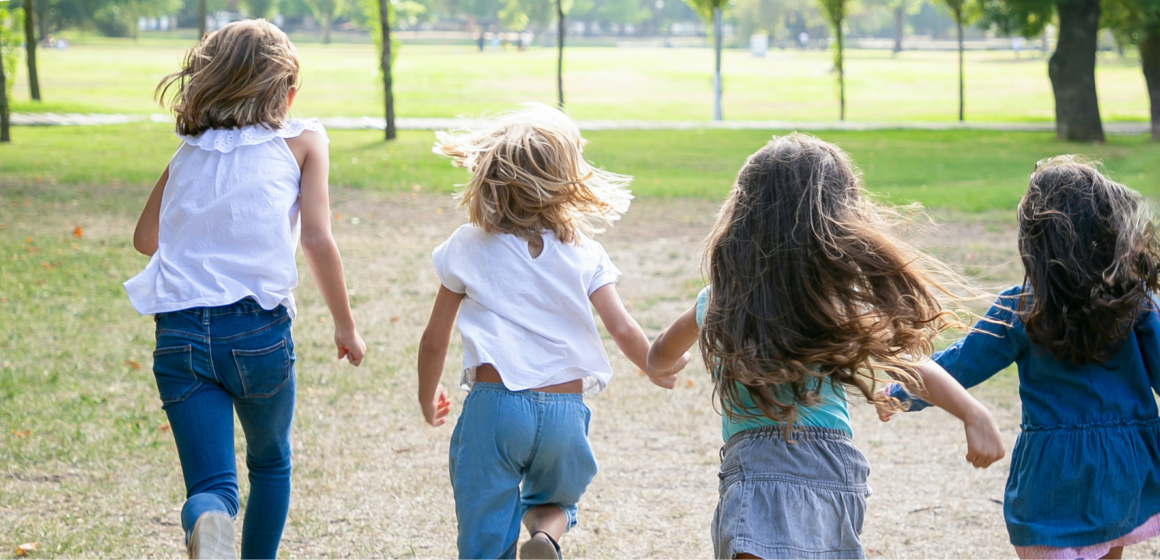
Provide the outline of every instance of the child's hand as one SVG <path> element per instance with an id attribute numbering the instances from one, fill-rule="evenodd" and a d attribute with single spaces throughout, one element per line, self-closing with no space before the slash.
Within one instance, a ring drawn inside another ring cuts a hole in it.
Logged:
<path id="1" fill-rule="evenodd" d="M 434 427 L 442 426 L 446 421 L 446 417 L 449 413 L 451 403 L 448 395 L 443 385 L 437 385 L 434 398 L 429 402 L 422 402 L 421 404 L 425 420 L 429 424 Z"/>
<path id="2" fill-rule="evenodd" d="M 980 406 L 978 411 L 971 415 L 969 419 L 964 422 L 968 448 L 966 460 L 978 468 L 985 468 L 1005 456 L 1005 452 L 999 430 L 993 418 L 987 409 Z"/>
<path id="3" fill-rule="evenodd" d="M 336 329 L 334 338 L 337 349 L 337 358 L 341 359 L 345 356 L 352 365 L 357 366 L 361 364 L 366 350 L 366 346 L 364 341 L 355 329 L 348 331 L 343 331 Z"/>
<path id="4" fill-rule="evenodd" d="M 892 417 L 896 412 L 896 410 L 886 403 L 875 403 L 878 416 L 881 422 L 889 422 Z M 895 383 L 889 383 L 882 389 L 878 391 L 877 395 L 884 398 L 889 397 Z"/>
<path id="5" fill-rule="evenodd" d="M 673 389 L 677 379 L 677 374 L 687 365 L 691 358 L 690 353 L 686 352 L 681 356 L 674 365 L 666 371 L 655 375 L 650 374 L 649 378 L 651 382 L 659 387 L 667 389 Z"/>

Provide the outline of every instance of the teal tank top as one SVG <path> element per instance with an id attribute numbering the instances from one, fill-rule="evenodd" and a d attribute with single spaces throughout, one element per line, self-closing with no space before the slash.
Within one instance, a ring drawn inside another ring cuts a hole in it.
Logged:
<path id="1" fill-rule="evenodd" d="M 798 416 L 795 425 L 839 429 L 853 436 L 845 391 L 841 385 L 818 379 L 820 402 L 810 407 L 798 406 Z M 734 420 L 727 415 L 722 415 L 722 436 L 725 441 L 738 432 L 750 429 L 771 426 L 779 426 L 780 423 L 762 415 L 753 403 L 749 395 L 748 389 L 736 381 L 741 403 L 730 403 L 731 409 L 736 412 L 745 413 L 755 413 L 759 416 Z M 708 300 L 710 287 L 706 287 L 698 294 L 696 308 L 696 319 L 698 327 L 702 325 Z"/>

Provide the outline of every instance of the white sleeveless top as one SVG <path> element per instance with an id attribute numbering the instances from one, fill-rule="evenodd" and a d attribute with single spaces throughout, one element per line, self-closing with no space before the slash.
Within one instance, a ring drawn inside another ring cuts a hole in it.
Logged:
<path id="1" fill-rule="evenodd" d="M 457 320 L 463 347 L 462 389 L 470 389 L 475 380 L 475 367 L 486 363 L 494 366 L 507 389 L 514 391 L 537 388 L 583 379 L 584 394 L 593 394 L 603 389 L 611 379 L 612 371 L 595 323 L 589 297 L 597 289 L 617 281 L 621 274 L 598 242 L 584 236 L 578 245 L 561 243 L 550 231 L 543 234 L 544 248 L 536 259 L 529 255 L 526 241 L 510 234 L 490 234 L 467 223 L 459 228 L 432 252 L 436 273 L 443 286 L 454 293 L 465 294 Z"/>
<path id="2" fill-rule="evenodd" d="M 270 310 L 284 304 L 292 318 L 296 313 L 292 291 L 298 280 L 295 257 L 299 236 L 299 198 L 301 169 L 284 139 L 297 137 L 307 129 L 325 136 L 323 125 L 313 120 L 290 120 L 278 131 L 255 125 L 237 129 L 210 129 L 195 137 L 180 137 L 183 141 L 169 164 L 169 176 L 163 192 L 159 218 L 158 247 L 143 271 L 123 284 L 134 307 L 140 314 L 155 314 L 197 307 L 224 306 L 252 296 L 262 308 Z"/>

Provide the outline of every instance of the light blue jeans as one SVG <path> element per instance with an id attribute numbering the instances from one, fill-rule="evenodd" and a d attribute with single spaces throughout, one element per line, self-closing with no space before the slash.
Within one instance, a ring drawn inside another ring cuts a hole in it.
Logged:
<path id="1" fill-rule="evenodd" d="M 576 524 L 578 501 L 598 470 L 587 437 L 591 413 L 579 394 L 553 394 L 528 391 L 511 392 L 499 383 L 475 383 L 465 402 L 450 442 L 450 474 L 455 498 L 458 523 L 458 547 L 460 558 L 514 558 L 522 519 L 529 508 L 549 504 L 559 506 L 567 516 L 569 529 Z"/>

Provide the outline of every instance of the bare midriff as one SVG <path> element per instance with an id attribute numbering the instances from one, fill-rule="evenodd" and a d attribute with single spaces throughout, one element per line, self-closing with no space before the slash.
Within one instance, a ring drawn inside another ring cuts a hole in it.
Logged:
<path id="1" fill-rule="evenodd" d="M 568 382 L 549 386 L 531 389 L 532 391 L 546 393 L 560 393 L 579 394 L 583 392 L 583 380 L 574 380 Z M 476 367 L 476 371 L 475 382 L 496 383 L 502 384 L 503 382 L 497 370 L 490 364 L 485 363 Z"/>

